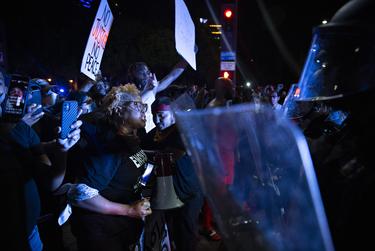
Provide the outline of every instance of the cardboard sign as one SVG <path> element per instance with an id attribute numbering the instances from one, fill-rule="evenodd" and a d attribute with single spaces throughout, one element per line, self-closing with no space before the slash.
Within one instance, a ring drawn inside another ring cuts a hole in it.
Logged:
<path id="1" fill-rule="evenodd" d="M 175 0 L 175 35 L 176 49 L 179 54 L 187 61 L 194 70 L 196 70 L 195 44 L 195 27 L 188 10 L 183 0 Z"/>
<path id="2" fill-rule="evenodd" d="M 95 76 L 98 72 L 100 68 L 100 64 L 102 59 L 105 47 L 113 20 L 113 16 L 109 6 L 106 0 L 102 0 L 98 9 L 88 40 L 81 64 L 81 72 L 86 75 L 93 80 L 95 80 Z"/>

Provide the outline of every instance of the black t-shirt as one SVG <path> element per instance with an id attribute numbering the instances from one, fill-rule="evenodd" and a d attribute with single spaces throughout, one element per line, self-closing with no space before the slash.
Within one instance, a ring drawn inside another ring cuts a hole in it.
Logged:
<path id="1" fill-rule="evenodd" d="M 126 153 L 122 156 L 121 161 L 114 176 L 106 188 L 100 192 L 101 195 L 112 201 L 114 201 L 128 204 L 140 199 L 140 195 L 137 193 L 135 193 L 134 187 L 138 181 L 139 177 L 144 173 L 143 165 L 147 159 L 146 155 L 143 151 L 139 149 L 139 151 L 132 154 L 131 155 Z M 139 159 L 138 163 L 133 163 L 138 159 Z"/>
<path id="2" fill-rule="evenodd" d="M 36 155 L 40 155 L 42 151 L 41 149 L 39 137 L 31 127 L 21 121 L 13 128 L 9 131 L 5 130 L 0 135 L 1 154 L 6 158 L 5 154 L 8 155 L 8 162 L 4 165 L 11 165 L 15 168 L 20 165 L 21 170 L 18 172 L 21 177 L 19 177 L 19 181 L 21 181 L 20 186 L 23 186 L 23 191 L 25 210 L 26 231 L 29 235 L 35 225 L 40 214 L 40 200 L 36 184 L 34 178 L 37 170 L 35 165 L 34 158 Z M 1 124 L 2 130 L 9 125 Z"/>
<path id="3" fill-rule="evenodd" d="M 94 124 L 83 121 L 81 128 L 81 139 L 71 156 L 70 164 L 77 170 L 76 174 L 77 182 L 86 184 L 91 187 L 97 189 L 101 193 L 105 193 L 110 200 L 113 193 L 116 198 L 117 189 L 126 191 L 132 193 L 132 189 L 144 171 L 144 165 L 148 159 L 139 146 L 139 141 L 137 137 L 122 137 L 116 134 L 114 130 L 108 125 L 102 122 Z M 117 201 L 124 203 L 126 201 Z"/>
<path id="4" fill-rule="evenodd" d="M 111 201 L 120 203 L 129 204 L 141 198 L 140 194 L 135 192 L 134 188 L 139 178 L 144 173 L 144 165 L 148 159 L 139 146 L 139 141 L 137 137 L 122 137 L 116 134 L 114 130 L 108 124 L 98 121 L 94 124 L 85 121 L 81 127 L 81 139 L 77 147 L 74 151 L 73 166 L 78 170 L 76 177 L 78 183 L 83 183 L 98 190 L 100 195 Z M 84 235 L 88 238 L 96 237 L 101 238 L 114 235 L 132 226 L 142 224 L 141 220 L 120 216 L 105 215 L 75 207 L 73 211 L 73 232 L 81 236 Z"/>

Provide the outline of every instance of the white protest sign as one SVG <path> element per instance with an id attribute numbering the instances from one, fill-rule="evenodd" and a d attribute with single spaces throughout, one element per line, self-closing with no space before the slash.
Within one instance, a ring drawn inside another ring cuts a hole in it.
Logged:
<path id="1" fill-rule="evenodd" d="M 196 70 L 195 45 L 195 27 L 188 10 L 183 0 L 175 0 L 175 35 L 176 49 L 179 54 L 187 61 L 194 70 Z"/>
<path id="2" fill-rule="evenodd" d="M 113 20 L 113 16 L 109 6 L 106 0 L 102 0 L 98 9 L 88 40 L 81 64 L 81 72 L 86 75 L 91 79 L 95 80 L 95 75 L 99 72 L 100 65 L 108 37 Z"/>

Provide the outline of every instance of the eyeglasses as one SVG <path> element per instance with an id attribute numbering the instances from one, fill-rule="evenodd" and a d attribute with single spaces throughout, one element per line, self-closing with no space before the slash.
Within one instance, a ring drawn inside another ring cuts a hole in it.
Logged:
<path id="1" fill-rule="evenodd" d="M 148 107 L 148 105 L 138 101 L 133 101 L 128 103 L 131 104 L 127 107 L 134 110 L 135 109 L 140 112 L 145 113 L 147 111 Z M 135 106 L 130 105 L 132 104 Z"/>

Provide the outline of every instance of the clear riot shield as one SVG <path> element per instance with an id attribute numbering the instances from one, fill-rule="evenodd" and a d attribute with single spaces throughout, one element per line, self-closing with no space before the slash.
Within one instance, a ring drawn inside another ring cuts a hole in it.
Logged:
<path id="1" fill-rule="evenodd" d="M 300 93 L 300 89 L 298 88 L 298 84 L 292 84 L 285 99 L 282 108 L 283 106 L 283 112 L 286 117 L 290 119 L 297 119 L 301 118 L 309 112 L 312 108 L 313 103 L 311 102 L 299 102 L 295 101 L 299 98 Z"/>
<path id="2" fill-rule="evenodd" d="M 275 112 L 269 107 L 263 107 L 256 109 L 250 105 L 240 105 L 227 108 L 217 108 L 201 110 L 186 109 L 186 105 L 174 103 L 174 107 L 182 107 L 184 111 L 175 110 L 178 126 L 188 152 L 192 159 L 203 189 L 209 201 L 224 239 L 224 243 L 227 250 L 261 250 L 284 251 L 299 250 L 310 251 L 334 250 L 313 167 L 307 144 L 301 132 L 280 113 Z M 180 102 L 185 99 L 177 99 L 176 103 Z"/>

